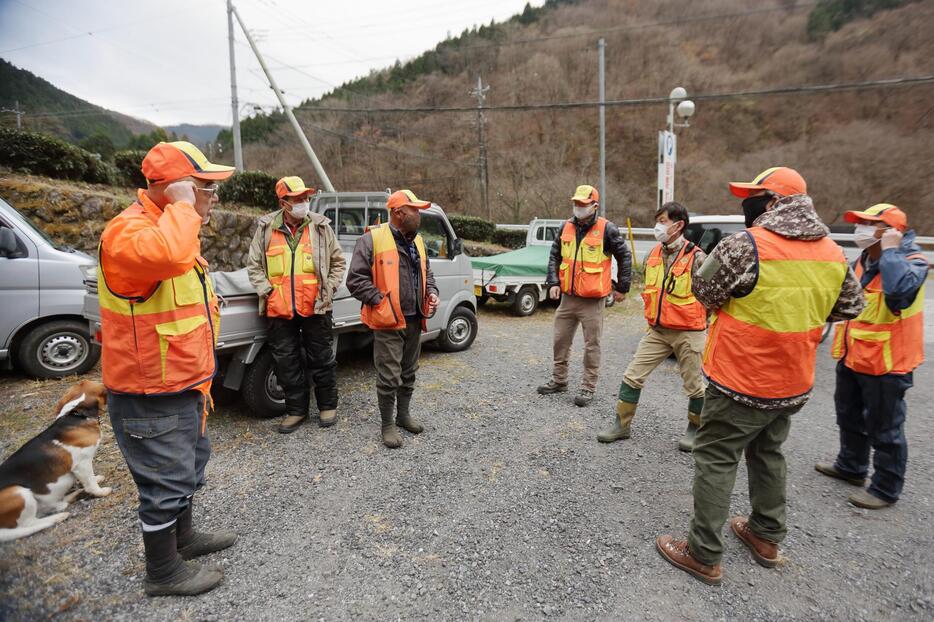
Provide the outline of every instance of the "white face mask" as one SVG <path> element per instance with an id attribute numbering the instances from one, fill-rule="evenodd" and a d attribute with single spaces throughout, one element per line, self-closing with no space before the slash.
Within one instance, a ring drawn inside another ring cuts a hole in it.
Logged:
<path id="1" fill-rule="evenodd" d="M 304 219 L 308 214 L 310 205 L 309 202 L 303 202 L 292 205 L 291 214 L 293 218 L 300 219 Z"/>
<path id="2" fill-rule="evenodd" d="M 596 207 L 595 203 L 594 205 L 582 206 L 574 205 L 573 210 L 574 215 L 577 220 L 582 221 L 587 220 L 593 213 Z"/>
<path id="3" fill-rule="evenodd" d="M 854 231 L 854 243 L 861 249 L 868 248 L 881 241 L 875 237 L 877 229 L 874 225 L 864 225 L 860 224 L 855 226 Z"/>
<path id="4" fill-rule="evenodd" d="M 661 223 L 657 223 L 654 228 L 653 232 L 655 239 L 659 242 L 665 244 L 668 240 L 669 236 L 668 231 L 669 225 Z"/>

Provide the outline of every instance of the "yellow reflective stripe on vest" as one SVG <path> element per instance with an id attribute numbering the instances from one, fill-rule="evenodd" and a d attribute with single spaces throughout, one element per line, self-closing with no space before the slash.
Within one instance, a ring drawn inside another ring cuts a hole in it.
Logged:
<path id="1" fill-rule="evenodd" d="M 759 277 L 756 286 L 749 295 L 739 298 L 731 298 L 721 309 L 738 320 L 775 332 L 786 333 L 801 333 L 823 325 L 828 320 L 824 309 L 832 309 L 839 297 L 840 289 L 848 267 L 842 262 L 803 260 L 761 260 L 759 264 Z M 820 283 L 819 287 L 801 288 L 801 282 Z"/>

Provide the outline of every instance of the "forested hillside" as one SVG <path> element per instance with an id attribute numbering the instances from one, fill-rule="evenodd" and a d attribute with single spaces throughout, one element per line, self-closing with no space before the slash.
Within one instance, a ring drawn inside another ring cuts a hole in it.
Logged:
<path id="1" fill-rule="evenodd" d="M 707 98 L 699 96 L 809 85 L 840 84 L 934 74 L 934 1 L 855 0 L 814 2 L 730 0 L 551 0 L 542 9 L 529 9 L 506 24 L 486 25 L 446 41 L 417 59 L 351 82 L 319 101 L 305 102 L 296 113 L 337 188 L 348 190 L 407 186 L 456 212 L 484 215 L 479 195 L 477 114 L 472 110 L 453 112 L 436 109 L 477 105 L 470 93 L 480 75 L 488 85 L 486 121 L 491 203 L 495 220 L 521 222 L 533 217 L 565 214 L 570 192 L 579 183 L 598 183 L 598 112 L 595 107 L 524 109 L 531 104 L 597 101 L 597 38 L 606 37 L 607 100 L 665 97 L 674 86 L 684 86 L 698 106 L 690 128 L 680 130 L 676 195 L 694 212 L 737 212 L 738 206 L 726 190 L 726 180 L 749 178 L 771 165 L 795 166 L 806 176 L 822 216 L 831 223 L 847 209 L 885 201 L 902 204 L 926 233 L 934 233 L 934 215 L 925 213 L 923 182 L 934 170 L 934 84 L 808 94 Z M 607 205 L 611 216 L 620 220 L 630 213 L 638 224 L 647 224 L 655 202 L 657 132 L 665 125 L 666 104 L 653 102 L 607 108 Z M 244 124 L 246 167 L 316 178 L 282 115 L 256 118 Z M 418 112 L 359 111 L 380 108 L 420 108 Z"/>

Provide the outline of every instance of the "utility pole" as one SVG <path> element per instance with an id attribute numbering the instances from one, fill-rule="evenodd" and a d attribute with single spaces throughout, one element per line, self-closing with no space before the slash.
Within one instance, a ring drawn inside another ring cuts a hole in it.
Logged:
<path id="1" fill-rule="evenodd" d="M 228 34 L 231 87 L 232 129 L 235 167 L 238 172 L 244 171 L 239 116 L 239 108 L 236 75 L 234 43 L 233 9 L 232 0 L 227 0 Z"/>
<path id="2" fill-rule="evenodd" d="M 599 170 L 600 216 L 606 217 L 606 138 L 605 105 L 606 100 L 605 93 L 605 50 L 606 46 L 605 39 L 600 38 L 598 42 L 599 60 L 599 99 L 600 103 L 599 110 Z"/>
<path id="3" fill-rule="evenodd" d="M 14 111 L 16 115 L 17 129 L 20 130 L 22 129 L 22 125 L 21 118 L 23 114 L 19 107 L 18 99 L 15 103 L 15 107 Z"/>
<path id="4" fill-rule="evenodd" d="M 479 155 L 478 166 L 478 170 L 481 195 L 481 199 L 489 221 L 492 222 L 492 214 L 489 198 L 488 175 L 487 154 L 485 138 L 485 119 L 483 111 L 483 106 L 489 85 L 484 87 L 482 83 L 482 78 L 478 75 L 477 87 L 470 93 L 477 98 Z"/>
<path id="5" fill-rule="evenodd" d="M 312 164 L 322 185 L 327 192 L 336 192 L 322 165 L 316 155 L 295 116 L 274 79 L 239 13 L 230 0 L 228 0 L 231 11 L 236 18 L 244 34 L 279 101 L 297 136 Z"/>

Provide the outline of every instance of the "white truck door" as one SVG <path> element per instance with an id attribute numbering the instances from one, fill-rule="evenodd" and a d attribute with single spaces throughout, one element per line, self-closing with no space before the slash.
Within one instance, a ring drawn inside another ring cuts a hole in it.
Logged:
<path id="1" fill-rule="evenodd" d="M 0 306 L 4 311 L 0 316 L 0 349 L 7 350 L 10 346 L 10 341 L 14 330 L 38 316 L 39 312 L 39 267 L 38 248 L 30 238 L 17 229 L 14 223 L 0 218 L 0 235 L 8 242 L 13 241 L 9 248 L 0 253 Z"/>

